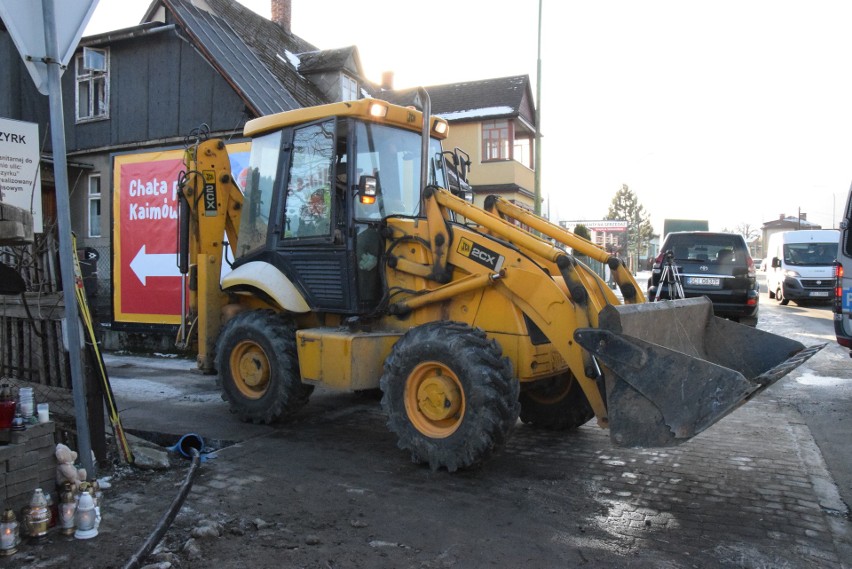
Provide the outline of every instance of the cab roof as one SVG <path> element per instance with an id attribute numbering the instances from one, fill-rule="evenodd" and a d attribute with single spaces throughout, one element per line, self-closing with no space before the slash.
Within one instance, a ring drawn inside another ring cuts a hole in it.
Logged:
<path id="1" fill-rule="evenodd" d="M 421 132 L 422 122 L 422 113 L 416 109 L 395 105 L 379 99 L 366 98 L 353 101 L 335 103 L 298 109 L 264 116 L 248 121 L 244 128 L 244 136 L 255 137 L 274 130 L 332 117 L 352 117 L 380 124 L 385 124 L 417 132 Z M 448 127 L 444 119 L 432 116 L 430 133 L 432 137 L 442 140 L 446 138 Z M 443 128 L 443 132 L 435 129 Z"/>

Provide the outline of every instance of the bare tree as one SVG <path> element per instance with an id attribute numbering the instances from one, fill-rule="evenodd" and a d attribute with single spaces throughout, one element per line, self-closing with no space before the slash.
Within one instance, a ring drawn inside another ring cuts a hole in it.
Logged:
<path id="1" fill-rule="evenodd" d="M 754 226 L 746 222 L 742 222 L 736 226 L 735 232 L 741 234 L 745 239 L 748 242 L 754 239 L 760 235 L 760 230 Z"/>
<path id="2" fill-rule="evenodd" d="M 740 222 L 733 231 L 732 230 L 725 228 L 721 231 L 731 233 L 736 233 L 743 236 L 748 246 L 750 255 L 757 258 L 762 256 L 763 252 L 763 245 L 761 237 L 760 239 L 761 232 L 758 228 L 747 222 Z"/>

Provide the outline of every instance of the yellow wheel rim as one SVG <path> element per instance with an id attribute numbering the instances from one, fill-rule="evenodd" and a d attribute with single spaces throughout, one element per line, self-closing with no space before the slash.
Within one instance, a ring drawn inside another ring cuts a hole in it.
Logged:
<path id="1" fill-rule="evenodd" d="M 271 372 L 268 358 L 261 346 L 251 340 L 244 340 L 235 347 L 230 356 L 230 365 L 231 375 L 236 387 L 242 395 L 250 399 L 259 399 L 265 394 L 269 386 Z"/>
<path id="2" fill-rule="evenodd" d="M 463 388 L 457 376 L 450 368 L 439 362 L 430 361 L 422 363 L 415 367 L 406 379 L 405 394 L 405 410 L 410 421 L 420 433 L 433 438 L 446 438 L 457 430 L 462 421 L 465 411 L 465 400 Z"/>

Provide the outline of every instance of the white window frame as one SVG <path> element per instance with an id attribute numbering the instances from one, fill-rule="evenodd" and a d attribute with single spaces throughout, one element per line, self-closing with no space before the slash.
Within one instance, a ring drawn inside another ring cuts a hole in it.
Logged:
<path id="1" fill-rule="evenodd" d="M 530 137 L 519 137 L 515 134 L 513 141 L 513 159 L 529 169 L 533 170 L 533 160 L 534 162 L 533 152 L 534 140 Z"/>
<path id="2" fill-rule="evenodd" d="M 84 52 L 77 53 L 75 57 L 75 74 L 76 78 L 75 99 L 75 117 L 77 123 L 98 120 L 104 120 L 109 118 L 110 97 L 110 54 L 109 49 L 84 48 L 87 52 L 103 54 L 104 60 L 104 70 L 89 69 L 85 65 Z M 102 92 L 100 96 L 92 94 L 98 93 L 98 86 L 102 82 Z M 86 109 L 81 109 L 82 104 Z"/>
<path id="3" fill-rule="evenodd" d="M 357 100 L 359 98 L 358 93 L 358 83 L 356 79 L 344 73 L 341 73 L 340 87 L 341 91 L 341 101 Z"/>
<path id="4" fill-rule="evenodd" d="M 101 185 L 101 174 L 92 174 L 88 176 L 87 206 L 88 237 L 93 238 L 101 237 L 101 230 L 102 204 L 101 198 L 102 194 Z M 97 219 L 93 219 L 93 208 L 96 205 L 98 210 Z"/>
<path id="5" fill-rule="evenodd" d="M 514 141 L 514 130 L 512 121 L 507 119 L 498 119 L 496 120 L 484 121 L 481 123 L 482 143 L 482 162 L 505 161 L 513 160 Z"/>

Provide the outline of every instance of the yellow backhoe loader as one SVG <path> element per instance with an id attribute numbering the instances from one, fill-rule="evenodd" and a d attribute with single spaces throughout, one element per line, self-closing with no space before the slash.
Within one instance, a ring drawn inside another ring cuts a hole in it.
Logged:
<path id="1" fill-rule="evenodd" d="M 496 196 L 479 208 L 446 188 L 464 178 L 464 158 L 440 148 L 449 125 L 431 114 L 427 92 L 419 90 L 420 111 L 371 98 L 297 110 L 250 120 L 243 132 L 253 140 L 244 193 L 236 186 L 223 141 L 199 136 L 186 150 L 186 171 L 182 177 L 181 262 L 189 277 L 189 304 L 184 329 L 197 343 L 199 369 L 217 374 L 230 409 L 244 420 L 267 424 L 291 416 L 306 403 L 315 385 L 344 390 L 380 389 L 389 427 L 415 462 L 452 471 L 476 464 L 504 444 L 517 421 L 552 430 L 571 430 L 595 417 L 619 446 L 670 446 L 693 437 L 820 349 L 714 317 L 707 299 L 648 303 L 624 264 L 589 242 Z M 620 289 L 622 300 L 569 250 L 608 264 Z M 222 277 L 223 255 L 231 269 Z"/>

